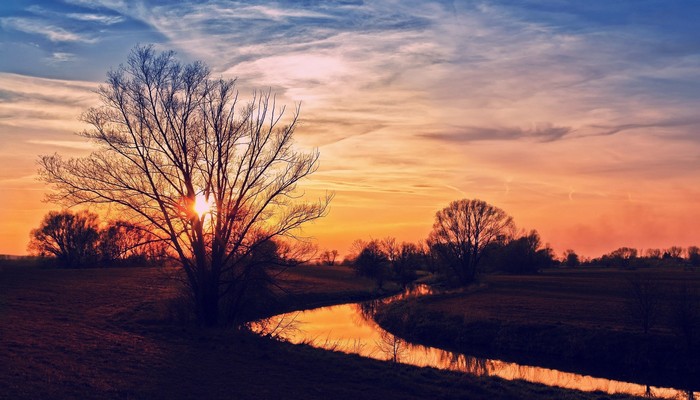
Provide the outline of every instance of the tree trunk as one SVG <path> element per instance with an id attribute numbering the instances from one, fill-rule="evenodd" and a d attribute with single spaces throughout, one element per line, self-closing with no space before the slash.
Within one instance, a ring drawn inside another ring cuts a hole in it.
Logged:
<path id="1" fill-rule="evenodd" d="M 196 311 L 198 323 L 201 325 L 209 327 L 217 326 L 219 319 L 219 299 L 220 301 L 218 282 L 212 275 L 211 272 L 208 272 L 206 278 L 199 282 L 198 294 L 196 297 Z"/>

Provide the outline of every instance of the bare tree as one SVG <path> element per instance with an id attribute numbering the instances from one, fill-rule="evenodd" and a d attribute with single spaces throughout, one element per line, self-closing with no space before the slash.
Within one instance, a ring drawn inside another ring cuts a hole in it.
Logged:
<path id="1" fill-rule="evenodd" d="M 659 259 L 662 257 L 662 253 L 661 249 L 655 248 L 649 248 L 644 253 L 647 258 L 652 259 Z"/>
<path id="2" fill-rule="evenodd" d="M 31 253 L 43 256 L 55 257 L 61 267 L 76 268 L 86 266 L 87 263 L 96 261 L 97 246 L 99 237 L 99 222 L 98 215 L 87 211 L 80 211 L 76 213 L 67 210 L 63 211 L 50 211 L 43 219 L 39 227 L 31 231 L 28 248 Z"/>
<path id="3" fill-rule="evenodd" d="M 700 265 L 700 248 L 697 246 L 689 246 L 687 249 L 687 259 L 691 266 L 696 266 Z"/>
<path id="4" fill-rule="evenodd" d="M 353 265 L 357 274 L 363 276 L 370 278 L 375 279 L 377 286 L 380 290 L 383 289 L 384 282 L 388 278 L 390 271 L 389 261 L 382 248 L 380 240 L 373 239 L 368 242 L 363 242 L 365 245 L 356 258 Z"/>
<path id="5" fill-rule="evenodd" d="M 382 355 L 386 356 L 387 360 L 393 363 L 398 363 L 407 361 L 403 359 L 409 350 L 405 341 L 391 333 L 386 331 L 381 331 L 380 335 L 380 339 L 375 342 L 378 349 Z"/>
<path id="6" fill-rule="evenodd" d="M 167 242 L 182 265 L 200 324 L 211 326 L 220 323 L 220 300 L 226 295 L 231 317 L 235 319 L 251 278 L 263 267 L 255 255 L 256 250 L 276 237 L 294 237 L 302 224 L 325 215 L 330 196 L 314 202 L 300 200 L 297 183 L 317 169 L 318 152 L 305 153 L 294 150 L 292 139 L 297 123 L 299 107 L 289 116 L 285 116 L 285 109 L 276 107 L 274 96 L 255 94 L 251 102 L 240 106 L 234 80 L 212 79 L 208 67 L 201 62 L 183 64 L 176 59 L 173 52 L 156 53 L 151 46 L 133 48 L 126 64 L 108 73 L 108 78 L 98 91 L 103 106 L 89 109 L 81 118 L 92 127 L 80 134 L 97 145 L 100 149 L 86 157 L 65 160 L 56 155 L 40 157 L 41 177 L 56 188 L 50 199 L 70 204 L 88 203 L 107 204 L 117 207 L 134 222 L 148 227 L 156 235 Z"/>
<path id="7" fill-rule="evenodd" d="M 514 231 L 513 219 L 502 210 L 481 200 L 462 199 L 452 202 L 445 208 L 437 212 L 433 228 L 428 240 L 432 249 L 438 251 L 447 265 L 455 274 L 461 284 L 467 284 L 475 280 L 477 267 L 482 256 L 482 251 L 492 242 L 504 239 L 509 233 Z"/>
<path id="8" fill-rule="evenodd" d="M 677 246 L 672 246 L 664 250 L 664 255 L 666 258 L 677 259 L 681 259 L 683 256 L 684 251 L 683 247 Z"/>
<path id="9" fill-rule="evenodd" d="M 166 259 L 167 253 L 167 246 L 163 240 L 151 233 L 149 229 L 131 223 L 127 221 L 119 220 L 110 223 L 100 231 L 98 250 L 101 261 L 106 264 L 129 260 L 141 262 L 158 262 Z"/>
<path id="10" fill-rule="evenodd" d="M 319 255 L 319 260 L 321 264 L 329 266 L 334 266 L 336 263 L 337 258 L 339 254 L 338 250 L 333 249 L 335 250 L 326 250 Z"/>
<path id="11" fill-rule="evenodd" d="M 580 260 L 578 254 L 572 249 L 567 249 L 564 253 L 563 257 L 563 261 L 566 266 L 575 267 L 580 265 Z"/>

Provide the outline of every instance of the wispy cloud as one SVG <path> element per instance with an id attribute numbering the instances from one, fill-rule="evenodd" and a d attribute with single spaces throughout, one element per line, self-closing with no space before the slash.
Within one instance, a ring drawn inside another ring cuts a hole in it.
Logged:
<path id="1" fill-rule="evenodd" d="M 53 52 L 50 57 L 48 61 L 51 63 L 61 63 L 68 62 L 72 61 L 76 59 L 76 54 L 67 52 Z"/>
<path id="2" fill-rule="evenodd" d="M 420 135 L 426 138 L 451 142 L 489 141 L 529 139 L 542 142 L 546 142 L 561 139 L 573 131 L 571 127 L 558 127 L 548 123 L 542 123 L 530 128 L 511 127 L 513 128 L 487 127 L 467 127 L 459 129 L 455 132 L 443 132 L 427 133 Z"/>
<path id="3" fill-rule="evenodd" d="M 98 41 L 90 34 L 83 34 L 67 30 L 61 27 L 55 26 L 39 19 L 19 17 L 5 17 L 0 19 L 0 26 L 6 29 L 12 29 L 31 34 L 41 35 L 53 42 L 75 42 L 94 43 Z"/>
<path id="4" fill-rule="evenodd" d="M 14 74 L 0 73 L 0 125 L 7 134 L 11 130 L 28 128 L 45 129 L 77 130 L 80 125 L 77 119 L 81 111 L 96 103 L 94 91 L 98 85 L 88 82 L 70 81 L 51 79 L 37 78 Z"/>
<path id="5" fill-rule="evenodd" d="M 72 19 L 81 21 L 94 22 L 105 25 L 112 25 L 122 22 L 126 19 L 121 16 L 99 14 L 89 13 L 70 13 L 65 15 Z"/>
<path id="6" fill-rule="evenodd" d="M 62 147 L 66 148 L 84 150 L 90 150 L 95 148 L 89 143 L 84 141 L 66 140 L 27 140 L 27 143 L 44 146 L 58 147 Z"/>

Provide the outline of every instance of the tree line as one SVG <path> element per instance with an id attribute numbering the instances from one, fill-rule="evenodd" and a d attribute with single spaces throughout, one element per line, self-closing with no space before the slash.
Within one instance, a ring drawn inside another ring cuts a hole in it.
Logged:
<path id="1" fill-rule="evenodd" d="M 97 214 L 84 210 L 76 212 L 64 210 L 62 211 L 51 211 L 43 217 L 38 228 L 31 231 L 28 249 L 31 254 L 53 261 L 60 267 L 69 268 L 79 268 L 96 266 L 153 265 L 162 263 L 167 258 L 167 246 L 145 227 L 122 220 L 111 221 L 103 224 Z"/>
<path id="2" fill-rule="evenodd" d="M 696 267 L 700 266 L 700 247 L 696 246 L 689 246 L 685 248 L 681 246 L 673 246 L 666 248 L 650 248 L 643 251 L 635 248 L 627 247 L 621 247 L 614 250 L 599 257 L 588 259 L 581 259 L 574 251 L 570 249 L 565 252 L 563 257 L 562 264 L 568 266 L 602 266 L 628 268 L 676 266 L 681 265 L 692 267 Z"/>
<path id="3" fill-rule="evenodd" d="M 349 253 L 343 263 L 353 266 L 358 274 L 375 280 L 380 289 L 387 279 L 405 285 L 416 279 L 420 271 L 436 274 L 448 285 L 467 285 L 475 281 L 479 273 L 486 271 L 499 271 L 518 274 L 530 274 L 556 263 L 553 251 L 548 245 L 543 244 L 537 230 L 518 231 L 512 217 L 499 208 L 479 199 L 463 199 L 451 202 L 448 206 L 436 213 L 432 231 L 426 240 L 417 243 L 399 242 L 393 237 L 365 240 L 359 239 L 353 242 Z M 322 251 L 319 263 L 327 265 L 334 265 L 338 251 Z"/>

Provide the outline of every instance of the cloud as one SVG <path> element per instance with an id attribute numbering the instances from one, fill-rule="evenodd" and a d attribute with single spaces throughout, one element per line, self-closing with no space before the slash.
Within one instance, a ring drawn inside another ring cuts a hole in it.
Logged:
<path id="1" fill-rule="evenodd" d="M 50 57 L 48 61 L 51 63 L 61 63 L 68 62 L 72 61 L 76 59 L 76 54 L 67 52 L 53 52 Z"/>
<path id="2" fill-rule="evenodd" d="M 31 77 L 16 74 L 0 73 L 0 124 L 8 135 L 13 130 L 28 128 L 47 129 L 76 130 L 79 125 L 78 117 L 80 113 L 97 102 L 97 98 L 93 91 L 98 87 L 96 83 Z"/>
<path id="3" fill-rule="evenodd" d="M 94 149 L 94 146 L 88 142 L 84 141 L 55 140 L 27 140 L 27 143 L 38 145 L 56 147 L 63 147 L 73 149 L 86 150 L 90 150 Z"/>
<path id="4" fill-rule="evenodd" d="M 657 121 L 646 123 L 630 123 L 615 125 L 591 125 L 589 127 L 593 132 L 584 136 L 607 136 L 616 134 L 627 131 L 643 129 L 646 130 L 658 130 L 662 128 L 692 127 L 700 125 L 700 118 L 694 116 L 690 117 L 668 119 L 664 119 Z"/>
<path id="5" fill-rule="evenodd" d="M 514 140 L 526 139 L 543 142 L 547 142 L 562 139 L 572 132 L 572 127 L 562 127 L 554 126 L 549 122 L 544 124 L 538 124 L 531 128 L 526 128 L 514 127 L 510 128 L 476 127 L 466 127 L 452 133 L 427 133 L 420 135 L 426 138 L 450 142 L 458 142 Z"/>
<path id="6" fill-rule="evenodd" d="M 52 25 L 43 20 L 31 18 L 17 17 L 5 17 L 0 19 L 0 26 L 6 29 L 12 29 L 26 33 L 40 35 L 45 37 L 52 42 L 72 42 L 95 43 L 97 39 L 89 35 L 72 32 L 63 28 Z"/>
<path id="7" fill-rule="evenodd" d="M 105 25 L 111 25 L 119 23 L 125 21 L 124 17 L 120 16 L 89 13 L 69 13 L 65 15 L 72 19 L 81 21 L 94 22 L 99 23 Z"/>

